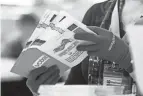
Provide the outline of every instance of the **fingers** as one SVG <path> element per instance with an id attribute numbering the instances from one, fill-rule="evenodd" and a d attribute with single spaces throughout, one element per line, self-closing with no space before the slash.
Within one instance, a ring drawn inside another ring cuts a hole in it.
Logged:
<path id="1" fill-rule="evenodd" d="M 48 80 L 44 81 L 43 85 L 44 84 L 48 84 L 53 85 L 57 83 L 60 78 L 59 72 L 57 73 L 56 74 L 51 76 Z"/>
<path id="2" fill-rule="evenodd" d="M 36 80 L 37 76 L 47 71 L 47 68 L 44 66 L 41 67 L 31 71 L 29 75 L 28 74 L 28 79 L 31 80 Z"/>
<path id="3" fill-rule="evenodd" d="M 100 44 L 92 44 L 90 45 L 78 45 L 77 48 L 78 51 L 95 51 L 100 50 Z"/>
<path id="4" fill-rule="evenodd" d="M 52 81 L 56 82 L 57 80 L 57 78 L 59 78 L 59 72 L 60 72 L 57 66 L 55 65 L 52 66 L 48 68 L 47 67 L 43 67 L 43 66 L 32 71 L 30 73 L 28 77 L 28 79 L 26 83 L 28 87 L 31 91 L 32 93 L 36 93 L 40 85 L 44 83 L 46 80 L 48 83 L 49 84 L 54 82 Z M 55 78 L 56 80 L 54 80 Z"/>
<path id="5" fill-rule="evenodd" d="M 88 28 L 94 32 L 99 35 L 101 30 L 102 32 L 103 30 L 104 29 L 96 26 L 87 26 Z"/>
<path id="6" fill-rule="evenodd" d="M 90 56 L 100 56 L 102 48 L 100 44 L 95 44 L 91 45 L 78 45 L 77 48 L 78 51 L 87 51 L 87 54 Z"/>
<path id="7" fill-rule="evenodd" d="M 95 26 L 87 26 L 87 27 L 98 35 L 103 35 L 104 37 L 104 34 L 109 33 L 109 31 L 105 29 Z"/>
<path id="8" fill-rule="evenodd" d="M 93 26 L 87 26 L 89 29 L 96 33 L 96 34 L 83 31 L 83 33 L 81 29 L 80 32 L 75 34 L 74 37 L 75 39 L 89 41 L 96 43 L 100 42 L 100 40 L 105 39 L 111 39 L 113 35 L 113 33 L 105 29 L 99 27 Z"/>
<path id="9" fill-rule="evenodd" d="M 87 51 L 87 54 L 90 56 L 99 56 L 103 58 L 104 58 L 105 54 L 106 51 L 104 50 L 103 49 L 104 46 L 101 44 L 94 44 L 90 45 L 78 45 L 77 48 L 78 51 Z"/>
<path id="10" fill-rule="evenodd" d="M 76 33 L 74 36 L 75 39 L 81 40 L 90 41 L 96 43 L 100 41 L 100 40 L 99 36 L 91 33 Z"/>
<path id="11" fill-rule="evenodd" d="M 37 85 L 38 84 L 43 84 L 46 80 L 50 82 L 49 83 L 50 85 L 51 79 L 55 78 L 53 77 L 58 77 L 60 70 L 56 67 L 51 67 L 51 69 L 50 67 L 48 71 L 47 71 L 38 78 L 40 79 L 36 80 Z"/>

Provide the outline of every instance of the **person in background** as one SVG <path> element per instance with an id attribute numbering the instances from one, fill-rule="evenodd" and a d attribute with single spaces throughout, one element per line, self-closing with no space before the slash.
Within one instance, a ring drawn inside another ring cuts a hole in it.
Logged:
<path id="1" fill-rule="evenodd" d="M 26 43 L 26 41 L 32 33 L 37 25 L 38 20 L 39 20 L 37 16 L 34 14 L 25 14 L 21 16 L 20 17 L 16 22 L 16 25 L 18 30 L 17 34 L 20 34 L 16 37 L 12 37 L 8 36 L 9 37 L 5 39 L 8 39 L 15 38 L 17 39 L 12 39 L 12 41 L 11 41 L 7 44 L 7 46 L 2 54 L 2 56 L 15 59 L 16 58 L 18 57 L 21 52 L 23 48 L 25 43 Z"/>
<path id="2" fill-rule="evenodd" d="M 88 28 L 95 32 L 97 35 L 84 32 L 79 33 L 75 34 L 75 39 L 89 41 L 94 42 L 94 44 L 90 45 L 80 45 L 76 48 L 80 51 L 87 51 L 89 56 L 97 56 L 100 58 L 114 62 L 118 64 L 120 68 L 124 69 L 126 74 L 125 76 L 128 78 L 134 78 L 133 71 L 133 67 L 131 55 L 127 39 L 126 28 L 129 24 L 133 24 L 141 18 L 142 18 L 143 10 L 143 0 L 109 0 L 104 2 L 93 5 L 87 12 L 84 17 L 83 22 L 84 24 L 88 26 Z M 46 84 L 56 84 L 57 79 L 60 77 L 56 76 L 57 72 L 59 72 L 59 68 L 56 66 L 52 66 L 48 68 L 47 68 L 43 66 L 39 68 L 32 71 L 31 72 L 28 77 L 27 84 L 29 88 L 33 93 L 37 93 L 37 91 L 40 85 L 45 83 Z M 89 57 L 87 57 L 83 62 L 72 68 L 68 77 L 68 78 L 65 83 L 66 85 L 70 85 L 77 84 L 75 85 L 82 84 L 88 84 L 88 71 Z"/>
<path id="3" fill-rule="evenodd" d="M 15 35 L 7 36 L 10 38 L 5 38 L 11 40 L 7 45 L 5 49 L 4 48 L 4 52 L 2 52 L 2 57 L 5 58 L 12 60 L 16 60 L 20 54 L 24 46 L 24 45 L 29 37 L 33 32 L 37 25 L 39 19 L 38 18 L 35 14 L 23 14 L 25 15 L 21 15 L 19 19 L 16 22 L 16 23 L 18 30 L 18 35 L 19 33 L 18 37 L 17 34 L 16 37 L 12 37 L 12 36 L 16 36 Z M 2 90 L 1 89 L 2 95 L 3 96 L 32 96 L 31 92 L 29 90 L 25 84 L 27 79 L 25 78 L 19 77 L 21 78 L 20 80 L 16 78 L 14 76 L 13 78 L 15 78 L 13 81 L 12 78 L 12 75 L 10 79 L 10 77 L 8 77 L 9 81 L 3 80 L 1 84 Z M 8 64 L 10 64 L 9 62 L 7 65 L 3 64 L 3 66 L 8 66 Z M 13 38 L 15 39 L 10 39 Z"/>
<path id="4" fill-rule="evenodd" d="M 20 54 L 22 50 L 25 45 L 26 42 L 33 32 L 36 27 L 38 23 L 38 19 L 39 20 L 37 16 L 33 14 L 25 14 L 24 16 L 23 14 L 17 22 L 17 26 L 19 30 L 21 35 L 20 36 L 17 41 L 15 41 L 12 45 L 11 51 L 12 50 L 11 56 L 16 57 L 17 58 Z"/>
<path id="5" fill-rule="evenodd" d="M 23 15 L 18 21 L 17 24 L 18 28 L 21 32 L 21 37 L 20 38 L 23 46 L 24 46 L 26 42 L 30 37 L 37 25 L 39 21 L 38 17 L 36 15 L 32 14 L 25 14 L 27 15 Z"/>

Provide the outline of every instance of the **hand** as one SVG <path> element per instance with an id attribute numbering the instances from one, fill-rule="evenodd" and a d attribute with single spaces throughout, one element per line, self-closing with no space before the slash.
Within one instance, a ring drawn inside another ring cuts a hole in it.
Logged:
<path id="1" fill-rule="evenodd" d="M 28 77 L 28 79 L 26 83 L 28 87 L 31 91 L 33 94 L 39 94 L 37 92 L 40 85 L 43 84 L 56 84 L 60 77 L 59 72 L 60 74 L 60 71 L 56 65 L 54 65 L 48 68 L 44 66 L 41 67 L 31 71 Z"/>
<path id="2" fill-rule="evenodd" d="M 102 28 L 97 27 L 93 26 L 89 26 L 88 28 L 97 34 L 85 32 L 80 32 L 75 34 L 74 38 L 79 40 L 83 40 L 88 41 L 93 43 L 91 44 L 82 44 L 78 46 L 77 45 L 77 50 L 82 51 L 87 51 L 88 55 L 91 56 L 97 56 L 103 59 L 108 60 L 113 62 L 113 61 L 118 64 L 119 64 L 121 68 L 128 69 L 131 65 L 130 60 L 131 62 L 131 58 L 128 45 L 121 39 L 117 37 L 111 32 Z"/>

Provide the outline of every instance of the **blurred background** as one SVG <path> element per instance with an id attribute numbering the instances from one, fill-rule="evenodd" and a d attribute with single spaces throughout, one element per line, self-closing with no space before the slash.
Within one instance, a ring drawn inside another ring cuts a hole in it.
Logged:
<path id="1" fill-rule="evenodd" d="M 59 11 L 60 10 L 64 10 L 80 21 L 82 21 L 83 17 L 86 12 L 93 4 L 105 1 L 106 0 L 2 0 L 0 1 L 1 7 L 1 14 L 0 18 L 1 22 L 1 68 L 1 90 L 2 96 L 32 96 L 31 92 L 29 90 L 26 86 L 26 78 L 24 78 L 10 72 L 10 68 L 11 69 L 20 53 L 21 52 L 26 40 L 27 40 L 37 25 L 38 21 L 39 23 L 40 18 L 46 9 L 51 9 Z M 67 73 L 59 82 L 66 78 L 66 77 L 68 73 Z"/>

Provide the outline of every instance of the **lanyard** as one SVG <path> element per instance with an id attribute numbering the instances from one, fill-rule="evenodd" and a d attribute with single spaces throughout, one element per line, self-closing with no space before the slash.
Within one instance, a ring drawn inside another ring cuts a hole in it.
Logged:
<path id="1" fill-rule="evenodd" d="M 125 4 L 125 0 L 118 0 L 118 6 L 119 20 L 119 25 L 120 31 L 120 35 L 121 39 L 125 34 L 125 31 L 122 29 L 124 29 L 122 21 L 122 14 L 123 8 Z"/>
<path id="2" fill-rule="evenodd" d="M 102 60 L 101 61 L 98 57 L 92 56 L 90 56 L 89 59 L 88 74 L 88 84 L 93 84 L 102 85 L 103 83 L 103 70 L 104 64 L 100 64 Z M 106 23 L 110 23 L 106 21 L 110 20 L 108 19 L 111 18 L 114 7 L 117 1 L 117 0 L 111 0 L 108 2 L 110 5 L 110 6 L 107 11 L 107 13 L 106 13 L 104 18 L 102 22 L 101 23 L 100 27 L 103 28 L 107 27 L 106 26 Z M 124 32 L 121 30 L 121 27 L 123 27 L 121 21 L 120 23 L 121 19 L 121 15 L 122 16 L 121 14 L 123 9 L 124 2 L 123 1 L 125 0 L 118 0 L 118 4 L 119 4 L 118 6 L 118 10 L 120 15 L 119 16 L 120 20 L 119 18 L 120 22 L 119 20 L 120 24 L 119 23 L 120 27 L 120 34 L 122 38 L 122 35 L 124 35 Z M 121 32 L 122 31 L 122 34 Z"/>
<path id="3" fill-rule="evenodd" d="M 123 8 L 125 4 L 125 0 L 111 0 L 107 2 L 110 3 L 111 3 L 109 8 L 107 9 L 107 13 L 106 13 L 104 18 L 102 22 L 101 23 L 100 27 L 103 28 L 105 28 L 105 25 L 110 22 L 106 22 L 110 19 L 108 18 L 111 18 L 114 7 L 117 1 L 118 3 L 118 7 L 119 19 L 119 23 L 120 35 L 121 39 L 125 34 L 125 31 L 123 29 L 122 16 L 122 14 Z"/>
<path id="4" fill-rule="evenodd" d="M 102 75 L 103 71 L 103 66 L 104 68 L 103 64 L 100 64 L 100 59 L 98 57 L 94 56 L 90 56 L 89 59 L 88 74 L 88 84 L 92 84 L 101 85 L 103 84 L 103 73 Z M 104 18 L 102 22 L 101 23 L 100 27 L 103 28 L 107 27 L 106 26 L 106 24 L 111 15 L 117 0 L 111 0 L 108 2 L 110 5 L 110 6 L 107 11 L 107 13 L 106 13 Z"/>
<path id="5" fill-rule="evenodd" d="M 111 0 L 107 2 L 110 4 L 109 8 L 108 8 L 103 20 L 102 21 L 100 26 L 101 28 L 105 28 L 105 24 L 109 22 L 106 22 L 110 19 L 108 18 L 111 18 L 112 12 L 117 1 L 118 0 Z"/>

